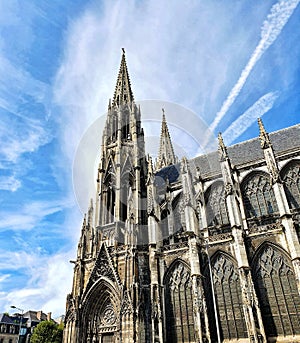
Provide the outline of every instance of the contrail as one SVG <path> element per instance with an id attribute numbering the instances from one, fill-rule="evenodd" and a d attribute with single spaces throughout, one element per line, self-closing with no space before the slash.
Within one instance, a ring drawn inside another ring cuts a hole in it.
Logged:
<path id="1" fill-rule="evenodd" d="M 255 64 L 257 63 L 263 54 L 272 44 L 276 39 L 281 32 L 283 28 L 287 22 L 300 1 L 300 0 L 282 0 L 272 6 L 271 10 L 266 19 L 263 23 L 261 30 L 261 38 L 258 44 L 250 58 L 246 66 L 242 72 L 237 82 L 224 102 L 220 110 L 217 114 L 213 122 L 210 126 L 210 130 L 213 131 L 217 126 L 239 94 Z"/>
<path id="2" fill-rule="evenodd" d="M 238 119 L 233 122 L 226 130 L 223 134 L 223 138 L 226 144 L 230 144 L 245 131 L 260 117 L 267 112 L 272 108 L 274 103 L 279 96 L 278 92 L 271 92 L 264 95 L 251 106 L 248 110 L 238 117 Z"/>

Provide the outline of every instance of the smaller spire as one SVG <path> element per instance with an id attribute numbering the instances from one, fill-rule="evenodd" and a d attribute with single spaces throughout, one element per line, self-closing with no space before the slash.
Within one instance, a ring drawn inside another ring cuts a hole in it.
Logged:
<path id="1" fill-rule="evenodd" d="M 94 209 L 93 204 L 93 200 L 91 197 L 90 201 L 90 205 L 88 209 L 88 225 L 91 226 L 92 226 L 93 218 Z"/>
<path id="2" fill-rule="evenodd" d="M 160 140 L 160 144 L 158 156 L 156 165 L 156 169 L 160 169 L 169 165 L 175 164 L 176 163 L 176 159 L 173 148 L 166 120 L 165 114 L 165 110 L 163 108 L 162 111 L 162 122 Z"/>
<path id="3" fill-rule="evenodd" d="M 223 138 L 221 132 L 219 132 L 218 135 L 218 140 L 219 146 L 218 151 L 219 149 L 220 159 L 222 160 L 226 159 L 228 156 L 228 154 L 226 146 L 225 146 Z"/>
<path id="4" fill-rule="evenodd" d="M 265 129 L 262 121 L 261 118 L 258 118 L 259 132 L 260 132 L 259 136 L 261 143 L 262 150 L 263 149 L 267 148 L 271 146 L 271 142 L 270 141 L 269 136 Z"/>

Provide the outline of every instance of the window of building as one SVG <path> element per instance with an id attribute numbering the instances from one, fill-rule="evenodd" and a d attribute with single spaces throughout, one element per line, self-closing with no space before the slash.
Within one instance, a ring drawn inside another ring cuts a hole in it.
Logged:
<path id="1" fill-rule="evenodd" d="M 265 329 L 268 337 L 294 335 L 300 332 L 300 297 L 297 288 L 296 281 L 290 259 L 277 248 L 267 243 L 258 253 L 253 266 L 253 280 L 256 288 L 257 294 L 260 304 L 261 311 Z"/>
<path id="2" fill-rule="evenodd" d="M 209 318 L 212 335 L 216 340 L 217 336 L 215 321 L 215 311 L 211 293 L 214 292 L 219 320 L 220 333 L 223 340 L 238 339 L 248 337 L 246 325 L 242 305 L 241 307 L 242 301 L 241 287 L 239 279 L 238 267 L 233 263 L 229 257 L 222 253 L 218 253 L 212 260 L 211 264 L 213 279 L 213 289 L 209 281 L 206 284 L 206 292 L 210 295 L 208 298 L 208 302 Z M 207 280 L 210 280 L 208 267 L 206 272 Z"/>
<path id="3" fill-rule="evenodd" d="M 193 313 L 193 306 L 192 289 L 190 272 L 187 266 L 178 260 L 170 269 L 165 280 L 166 294 L 165 304 L 166 312 L 166 341 L 169 343 L 178 343 L 176 342 L 184 343 L 195 342 L 195 337 Z"/>
<path id="4" fill-rule="evenodd" d="M 267 174 L 263 173 L 253 173 L 246 178 L 242 185 L 242 191 L 244 204 L 247 218 L 259 217 L 266 216 L 270 215 L 278 211 L 278 209 L 271 183 L 270 178 Z"/>
<path id="5" fill-rule="evenodd" d="M 222 182 L 217 182 L 212 185 L 208 189 L 205 194 L 206 206 L 207 222 L 208 226 L 220 226 L 229 224 L 229 220 L 227 207 L 225 199 L 224 187 Z"/>
<path id="6" fill-rule="evenodd" d="M 290 209 L 299 209 L 300 207 L 300 163 L 299 161 L 295 161 L 288 164 L 283 170 L 281 174 L 282 174 L 282 179 L 284 182 L 285 189 Z"/>

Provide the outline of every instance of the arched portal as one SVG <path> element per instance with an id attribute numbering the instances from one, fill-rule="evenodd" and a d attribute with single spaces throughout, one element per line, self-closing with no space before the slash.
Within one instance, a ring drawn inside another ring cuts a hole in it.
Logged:
<path id="1" fill-rule="evenodd" d="M 94 285 L 86 297 L 84 301 L 81 321 L 82 321 L 80 336 L 80 342 L 91 343 L 113 343 L 117 342 L 117 333 L 120 327 L 119 314 L 120 304 L 120 300 L 115 289 L 109 280 L 102 279 Z"/>

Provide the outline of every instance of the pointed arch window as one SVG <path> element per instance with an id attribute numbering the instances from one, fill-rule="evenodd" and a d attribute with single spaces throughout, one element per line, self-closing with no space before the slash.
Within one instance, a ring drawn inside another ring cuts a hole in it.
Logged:
<path id="1" fill-rule="evenodd" d="M 162 209 L 161 215 L 160 228 L 161 240 L 162 240 L 167 243 L 168 242 L 169 234 L 169 213 L 167 208 L 166 207 L 163 211 Z"/>
<path id="2" fill-rule="evenodd" d="M 182 218 L 181 214 L 182 210 L 182 194 L 180 194 L 173 200 L 172 204 L 173 220 L 173 229 L 172 227 L 173 235 L 182 231 Z"/>
<path id="3" fill-rule="evenodd" d="M 194 320 L 193 315 L 193 305 L 192 288 L 190 271 L 186 265 L 180 261 L 176 261 L 171 267 L 166 276 L 165 281 L 165 286 L 166 330 L 166 342 L 171 343 L 188 343 L 195 342 Z"/>
<path id="4" fill-rule="evenodd" d="M 223 182 L 217 182 L 212 185 L 208 189 L 205 194 L 206 207 L 207 221 L 208 226 L 221 226 L 229 224 L 229 219 L 227 207 L 225 199 L 224 187 Z"/>
<path id="5" fill-rule="evenodd" d="M 115 203 L 116 199 L 115 192 L 115 175 L 112 166 L 110 161 L 108 169 L 104 182 L 104 194 L 103 192 L 104 203 L 106 207 L 106 211 L 103 215 L 104 219 L 104 224 L 106 224 L 114 222 L 115 218 Z"/>
<path id="6" fill-rule="evenodd" d="M 211 264 L 213 279 L 213 289 L 209 282 L 206 284 L 206 292 L 211 295 L 208 298 L 208 303 L 209 317 L 212 334 L 216 339 L 217 334 L 216 333 L 214 306 L 212 299 L 212 292 L 214 292 L 216 301 L 217 311 L 219 318 L 219 322 L 220 332 L 223 340 L 244 338 L 248 336 L 242 305 L 242 296 L 238 270 L 236 265 L 232 262 L 230 258 L 223 253 L 217 253 L 212 260 Z M 206 270 L 207 280 L 210 280 L 209 273 L 209 269 Z"/>
<path id="7" fill-rule="evenodd" d="M 134 188 L 134 175 L 132 171 L 132 167 L 131 164 L 128 159 L 126 160 L 122 173 L 121 180 L 121 202 L 120 207 L 121 213 L 120 218 L 124 223 L 129 216 L 131 214 L 127 212 L 134 209 L 128 209 L 129 201 L 132 197 L 132 192 Z"/>
<path id="8" fill-rule="evenodd" d="M 284 182 L 285 189 L 290 209 L 299 209 L 300 207 L 300 163 L 299 161 L 295 161 L 288 164 L 284 169 L 282 173 L 282 179 Z"/>
<path id="9" fill-rule="evenodd" d="M 267 243 L 258 253 L 252 268 L 254 282 L 260 304 L 263 322 L 268 337 L 285 336 L 298 334 L 300 331 L 300 296 L 297 290 L 296 280 L 290 259 L 279 249 Z"/>
<path id="10" fill-rule="evenodd" d="M 247 218 L 259 217 L 271 215 L 274 213 L 278 212 L 278 209 L 273 189 L 270 181 L 270 177 L 264 173 L 253 173 L 243 182 L 242 186 L 242 190 L 243 200 L 246 212 Z"/>

